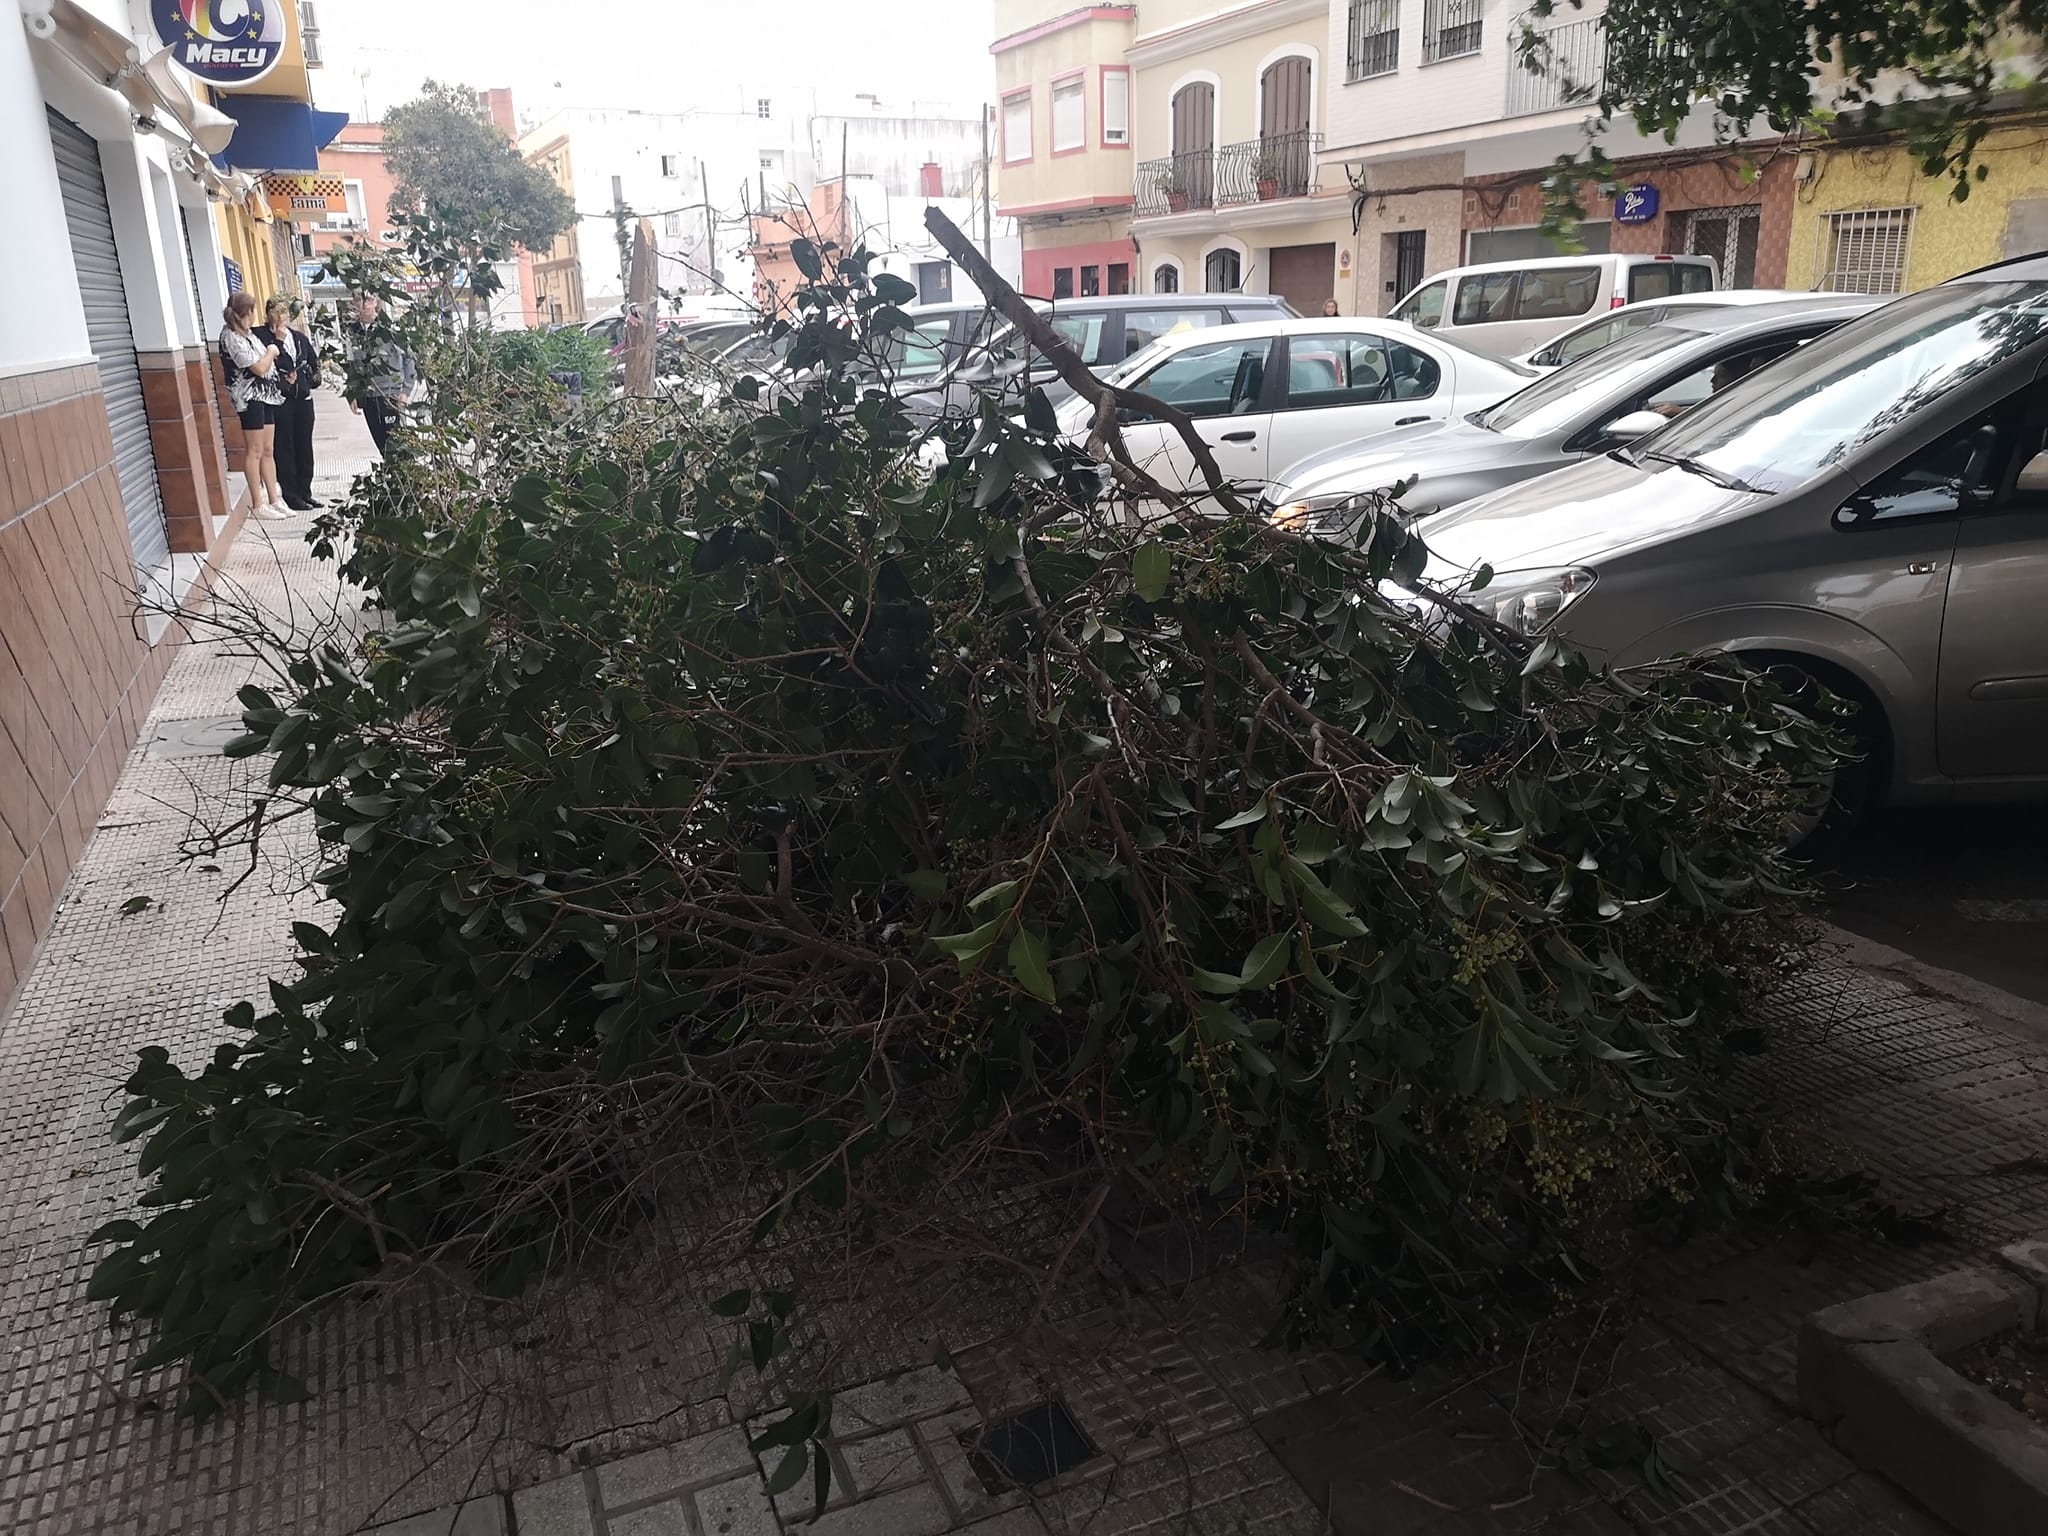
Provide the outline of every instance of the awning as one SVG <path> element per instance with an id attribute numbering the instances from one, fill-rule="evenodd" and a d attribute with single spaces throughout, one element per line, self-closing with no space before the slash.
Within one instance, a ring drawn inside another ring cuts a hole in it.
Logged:
<path id="1" fill-rule="evenodd" d="M 287 98 L 240 94 L 219 94 L 216 105 L 238 124 L 225 152 L 213 158 L 223 168 L 263 171 L 319 170 L 318 151 L 332 141 L 348 121 L 347 113 L 321 112 L 303 102 Z"/>

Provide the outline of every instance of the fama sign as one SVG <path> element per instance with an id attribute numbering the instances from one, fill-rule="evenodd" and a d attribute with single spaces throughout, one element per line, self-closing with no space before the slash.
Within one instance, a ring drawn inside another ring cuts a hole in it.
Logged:
<path id="1" fill-rule="evenodd" d="M 292 0 L 151 0 L 151 14 L 159 39 L 170 49 L 173 62 L 194 76 L 213 85 L 230 88 L 250 85 L 266 76 L 278 63 L 286 43 L 286 8 Z"/>

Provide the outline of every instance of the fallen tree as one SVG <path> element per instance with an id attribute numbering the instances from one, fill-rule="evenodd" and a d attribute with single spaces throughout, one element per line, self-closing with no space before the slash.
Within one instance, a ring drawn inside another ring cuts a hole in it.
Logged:
<path id="1" fill-rule="evenodd" d="M 923 474 L 903 407 L 839 365 L 901 323 L 910 291 L 856 253 L 805 251 L 801 389 L 750 416 L 638 409 L 521 431 L 513 480 L 460 456 L 404 458 L 317 535 L 385 610 L 359 647 L 290 656 L 288 689 L 245 689 L 243 755 L 270 760 L 268 797 L 314 818 L 326 852 L 324 921 L 294 927 L 299 973 L 227 1015 L 232 1037 L 202 1071 L 144 1051 L 116 1132 L 142 1141 L 145 1213 L 107 1226 L 92 1294 L 157 1325 L 143 1367 L 183 1361 L 194 1406 L 219 1406 L 253 1379 L 282 1392 L 272 1340 L 299 1309 L 366 1284 L 398 1262 L 452 1265 L 507 1295 L 693 1177 L 737 1192 L 740 1230 L 775 1249 L 793 1295 L 723 1297 L 757 1366 L 784 1347 L 791 1300 L 849 1256 L 945 1232 L 950 1202 L 991 1174 L 1022 1183 L 1061 1221 L 1056 1242 L 1019 1258 L 1049 1291 L 1114 1196 L 1201 1209 L 1282 1236 L 1295 1254 L 1290 1326 L 1390 1358 L 1491 1341 L 1518 1310 L 1577 1282 L 1629 1216 L 1658 1206 L 1737 1206 L 1757 1190 L 1769 1142 L 1718 1086 L 1720 1031 L 1798 950 L 1804 908 L 1780 838 L 1828 744 L 1769 680 L 1711 658 L 1609 674 L 1452 599 L 1393 601 L 1386 583 L 1416 584 L 1426 551 L 1390 514 L 1342 551 L 1253 521 L 1207 463 L 1225 518 L 1104 516 L 1108 489 L 1173 503 L 1123 450 L 1106 390 L 985 270 L 975 277 L 1101 409 L 1087 445 L 1056 440 L 1041 395 L 944 424 L 946 467 Z M 830 1404 L 810 1396 L 784 1421 L 794 1478 Z"/>

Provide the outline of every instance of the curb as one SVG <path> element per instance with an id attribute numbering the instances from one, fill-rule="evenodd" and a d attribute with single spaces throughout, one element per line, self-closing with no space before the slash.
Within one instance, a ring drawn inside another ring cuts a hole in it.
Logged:
<path id="1" fill-rule="evenodd" d="M 2002 1331 L 2033 1330 L 2048 1312 L 2048 1239 L 2012 1244 L 1998 1254 L 1998 1267 L 1973 1267 L 1815 1312 L 1803 1323 L 1797 1348 L 1800 1403 L 1838 1447 L 1867 1469 L 1879 1472 L 1967 1536 L 2002 1536 L 2048 1529 L 2048 1430 L 1943 1363 L 1941 1358 Z"/>

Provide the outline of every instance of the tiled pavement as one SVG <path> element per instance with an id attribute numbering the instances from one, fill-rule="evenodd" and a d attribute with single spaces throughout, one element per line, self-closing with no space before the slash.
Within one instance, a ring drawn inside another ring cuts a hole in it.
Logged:
<path id="1" fill-rule="evenodd" d="M 1126 1281 L 1062 1293 L 1033 1329 L 1027 1291 L 944 1269 L 883 1273 L 833 1317 L 804 1359 L 832 1361 L 834 1493 L 815 1519 L 806 1492 L 769 1500 L 764 1475 L 780 1453 L 749 1450 L 759 1404 L 715 1379 L 727 1342 L 702 1303 L 737 1280 L 683 1262 L 687 1222 L 645 1228 L 638 1249 L 514 1308 L 490 1309 L 421 1283 L 320 1314 L 287 1348 L 314 1397 L 197 1425 L 165 1409 L 158 1382 L 125 1374 L 136 1342 L 84 1299 L 84 1233 L 133 1199 L 132 1156 L 104 1136 L 119 1083 L 140 1044 L 160 1040 L 197 1059 L 218 1035 L 220 1011 L 284 966 L 289 919 L 303 908 L 290 842 L 230 893 L 241 868 L 177 858 L 193 814 L 228 804 L 235 766 L 196 753 L 258 660 L 198 641 L 177 657 L 153 718 L 155 743 L 133 757 L 0 1042 L 0 1534 L 309 1536 L 376 1528 L 414 1536 L 916 1536 L 920 1533 L 1372 1533 L 1780 1533 L 1784 1536 L 1932 1536 L 1939 1528 L 1833 1452 L 1798 1416 L 1790 1385 L 1796 1321 L 1811 1308 L 1953 1265 L 1961 1255 L 2048 1224 L 2048 1044 L 1905 980 L 1825 956 L 1771 1011 L 1782 1042 L 1756 1076 L 1758 1094 L 1820 1115 L 1906 1209 L 1943 1208 L 1951 1240 L 1912 1247 L 1812 1235 L 1717 1237 L 1662 1255 L 1598 1316 L 1561 1320 L 1493 1367 L 1392 1380 L 1329 1357 L 1260 1350 L 1271 1270 L 1258 1263 L 1212 1271 L 1139 1238 L 1111 1244 Z M 991 1493 L 968 1455 L 983 1423 L 1056 1397 L 1099 1453 L 1050 1485 Z M 293 526 L 250 525 L 228 571 L 236 589 L 297 624 L 335 611 L 331 576 L 309 560 Z M 346 471 L 368 456 L 359 422 L 330 404 L 321 417 L 324 464 Z M 152 896 L 149 911 L 119 915 L 132 895 Z"/>

